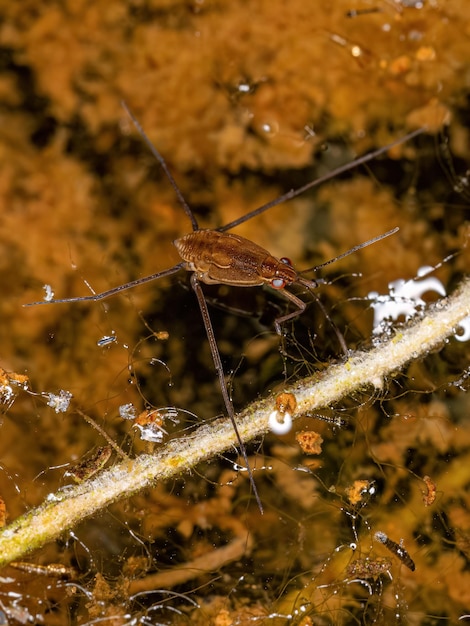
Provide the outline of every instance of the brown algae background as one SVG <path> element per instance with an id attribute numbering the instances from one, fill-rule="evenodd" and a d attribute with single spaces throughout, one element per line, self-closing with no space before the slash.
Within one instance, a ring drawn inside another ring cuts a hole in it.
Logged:
<path id="1" fill-rule="evenodd" d="M 178 261 L 172 241 L 191 229 L 173 190 L 119 103 L 124 99 L 170 167 L 186 199 L 204 227 L 216 227 L 341 164 L 426 124 L 430 132 L 393 150 L 364 169 L 278 207 L 240 227 L 237 231 L 302 268 L 316 265 L 373 236 L 399 225 L 400 233 L 327 268 L 336 281 L 322 288 L 320 298 L 351 346 L 368 345 L 372 317 L 364 298 L 370 290 L 386 294 L 388 281 L 413 278 L 421 266 L 437 264 L 455 252 L 435 273 L 450 291 L 467 270 L 468 167 L 470 8 L 467 2 L 312 2 L 112 1 L 24 2 L 3 6 L 0 28 L 0 184 L 1 368 L 30 378 L 30 391 L 21 391 L 22 380 L 3 374 L 4 413 L 0 434 L 0 492 L 9 522 L 68 481 L 63 472 L 105 442 L 75 409 L 93 417 L 130 455 L 145 449 L 130 423 L 119 418 L 118 407 L 131 402 L 139 409 L 175 405 L 204 420 L 222 412 L 220 395 L 197 307 L 184 276 L 151 284 L 105 302 L 21 308 L 43 296 L 42 285 L 51 284 L 57 298 L 89 294 L 87 283 L 97 292 L 169 267 Z M 333 410 L 348 422 L 341 428 L 307 418 L 296 430 L 315 430 L 324 439 L 320 456 L 305 455 L 294 437 L 268 437 L 250 452 L 266 514 L 260 517 L 244 474 L 238 478 L 227 459 L 207 464 L 191 475 L 117 505 L 29 559 L 32 564 L 73 566 L 71 586 L 51 569 L 40 572 L 4 569 L 0 594 L 0 623 L 85 624 L 102 617 L 103 623 L 318 624 L 438 624 L 470 614 L 470 556 L 468 386 L 468 344 L 454 341 L 387 382 L 379 393 L 368 389 Z M 271 322 L 285 310 L 282 300 L 259 290 L 214 289 L 206 291 L 218 307 L 211 308 L 227 371 L 233 371 L 233 398 L 239 408 L 285 379 L 320 369 L 340 353 L 334 334 L 315 303 L 288 330 L 283 360 Z M 417 564 L 414 572 L 373 535 L 384 531 Z M 47 406 L 48 395 L 70 390 L 75 400 L 64 414 Z M 106 335 L 117 340 L 101 347 L 96 343 Z M 177 578 L 184 565 L 194 573 Z"/>

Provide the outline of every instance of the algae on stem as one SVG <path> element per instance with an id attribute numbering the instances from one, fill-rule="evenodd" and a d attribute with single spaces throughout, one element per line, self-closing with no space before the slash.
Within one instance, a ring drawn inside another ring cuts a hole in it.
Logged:
<path id="1" fill-rule="evenodd" d="M 116 501 L 128 497 L 146 487 L 189 470 L 200 462 L 223 452 L 237 443 L 231 422 L 225 418 L 200 426 L 190 437 L 181 437 L 171 441 L 153 455 L 144 454 L 117 464 L 95 477 L 76 486 L 63 489 L 48 497 L 43 504 L 20 517 L 0 531 L 0 567 L 55 539 L 84 519 Z M 344 362 L 331 365 L 319 379 L 315 376 L 302 379 L 286 387 L 284 391 L 295 396 L 297 403 L 292 419 L 331 405 L 347 395 L 368 385 L 380 388 L 385 378 L 411 361 L 425 356 L 453 335 L 461 322 L 470 315 L 470 280 L 466 279 L 453 295 L 436 303 L 421 318 L 411 320 L 391 337 L 368 351 L 354 353 Z M 241 438 L 246 442 L 267 432 L 269 417 L 276 405 L 277 393 L 252 403 L 236 417 Z"/>

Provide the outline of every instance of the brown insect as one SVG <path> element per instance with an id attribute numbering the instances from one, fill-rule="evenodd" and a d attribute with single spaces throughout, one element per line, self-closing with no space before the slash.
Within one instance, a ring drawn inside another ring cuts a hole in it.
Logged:
<path id="1" fill-rule="evenodd" d="M 261 286 L 265 284 L 276 290 L 282 290 L 287 286 L 297 283 L 312 289 L 318 286 L 314 280 L 308 280 L 299 275 L 293 267 L 287 258 L 279 259 L 272 256 L 269 252 L 253 242 L 238 235 L 225 233 L 214 230 L 197 230 L 176 240 L 174 244 L 185 263 L 185 269 L 194 272 L 198 280 L 207 284 L 223 284 L 241 287 Z M 306 308 L 306 303 L 287 290 L 281 293 L 297 306 L 296 310 L 275 320 L 276 333 L 281 334 L 281 324 L 286 321 L 301 314 Z"/>
<path id="2" fill-rule="evenodd" d="M 398 557 L 402 563 L 412 571 L 415 571 L 415 564 L 409 554 L 403 546 L 390 539 L 386 534 L 378 530 L 374 535 L 374 539 L 380 543 L 382 543 L 387 549 Z"/>
<path id="3" fill-rule="evenodd" d="M 262 513 L 263 509 L 248 460 L 247 454 L 237 427 L 233 405 L 228 393 L 222 364 L 207 305 L 200 283 L 248 287 L 266 285 L 280 292 L 296 306 L 295 310 L 275 320 L 276 333 L 281 334 L 281 324 L 298 316 L 306 309 L 306 303 L 284 288 L 297 283 L 311 290 L 318 286 L 316 281 L 306 279 L 297 272 L 287 258 L 277 259 L 261 247 L 245 238 L 225 232 L 275 206 L 293 198 L 326 181 L 361 164 L 368 162 L 392 147 L 425 132 L 421 129 L 411 133 L 389 145 L 367 154 L 299 188 L 292 190 L 270 202 L 217 229 L 211 230 L 200 229 L 197 220 L 185 200 L 164 159 L 153 145 L 127 106 L 123 103 L 124 107 L 144 141 L 163 169 L 192 225 L 193 232 L 178 239 L 174 243 L 183 261 L 170 268 L 135 280 L 100 293 L 86 296 L 61 299 L 48 299 L 31 303 L 24 306 L 91 301 L 99 301 L 139 285 L 171 275 L 182 269 L 192 272 L 191 285 L 197 297 L 227 413 L 231 419 L 241 452 L 245 462 L 255 498 Z M 357 246 L 317 268 L 331 263 L 396 232 L 396 228 Z M 348 352 L 344 339 L 340 336 L 343 351 Z"/>

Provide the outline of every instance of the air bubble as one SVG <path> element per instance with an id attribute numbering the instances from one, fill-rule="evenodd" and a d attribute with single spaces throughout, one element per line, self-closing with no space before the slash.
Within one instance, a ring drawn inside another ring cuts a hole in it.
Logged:
<path id="1" fill-rule="evenodd" d="M 458 328 L 459 329 L 455 334 L 455 339 L 461 342 L 468 341 L 470 340 L 470 316 L 465 318 L 459 323 Z"/>
<path id="2" fill-rule="evenodd" d="M 279 435 L 285 434 L 291 431 L 292 425 L 292 418 L 290 414 L 286 412 L 282 414 L 276 410 L 270 414 L 269 419 L 269 426 L 272 432 Z"/>

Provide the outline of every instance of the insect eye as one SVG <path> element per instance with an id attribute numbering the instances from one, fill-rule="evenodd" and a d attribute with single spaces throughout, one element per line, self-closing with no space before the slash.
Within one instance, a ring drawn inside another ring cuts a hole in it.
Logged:
<path id="1" fill-rule="evenodd" d="M 283 264 L 289 265 L 288 266 L 292 267 L 292 262 L 289 258 L 285 257 L 280 258 L 280 260 Z"/>
<path id="2" fill-rule="evenodd" d="M 281 289 L 285 287 L 286 283 L 286 282 L 284 279 L 280 278 L 273 278 L 271 282 L 271 287 L 273 287 L 275 289 Z"/>

